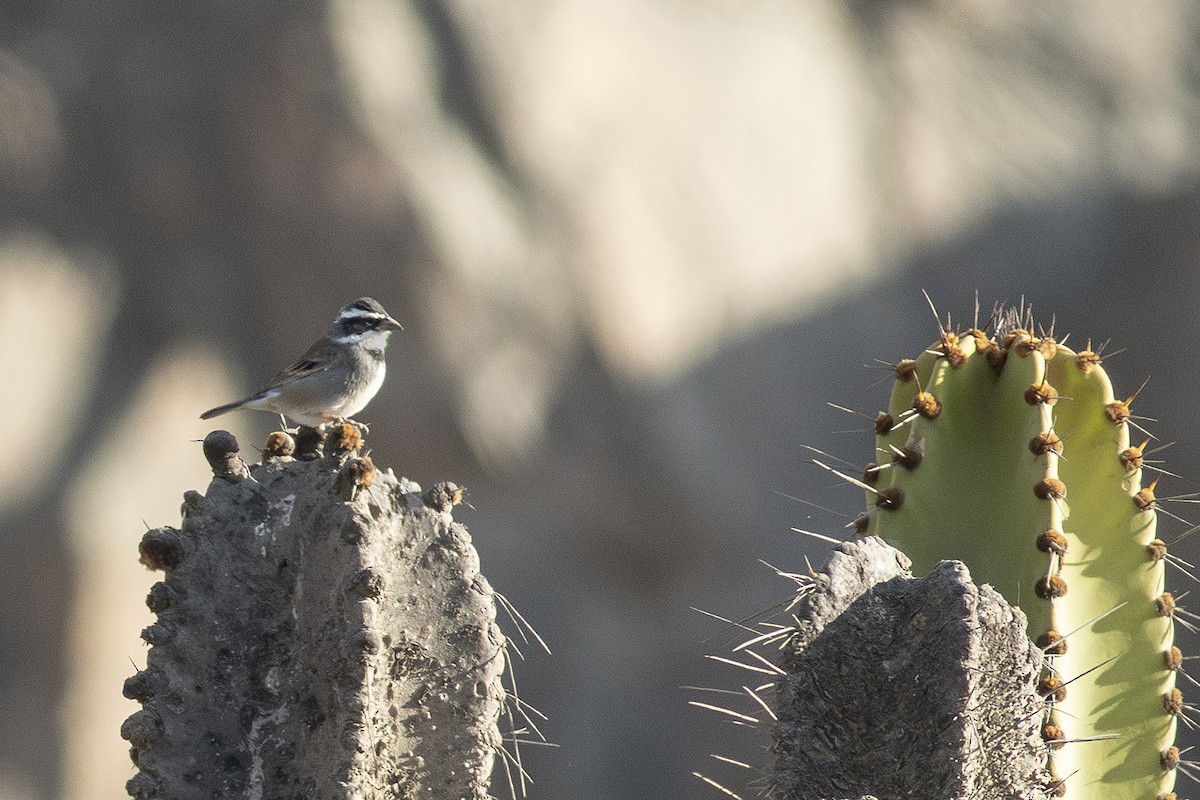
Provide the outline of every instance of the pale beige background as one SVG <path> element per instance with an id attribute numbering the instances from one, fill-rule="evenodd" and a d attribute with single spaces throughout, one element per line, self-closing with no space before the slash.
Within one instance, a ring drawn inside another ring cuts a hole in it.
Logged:
<path id="1" fill-rule="evenodd" d="M 475 511 L 464 511 L 491 581 L 522 608 L 556 650 L 517 666 L 524 697 L 550 714 L 547 732 L 562 748 L 528 754 L 535 798 L 712 798 L 689 773 L 738 748 L 767 761 L 740 733 L 687 709 L 681 685 L 737 681 L 700 658 L 726 641 L 691 605 L 740 616 L 770 605 L 786 591 L 755 559 L 794 568 L 818 548 L 787 533 L 791 524 L 837 532 L 841 519 L 777 495 L 782 491 L 852 514 L 861 500 L 804 465 L 806 443 L 864 462 L 869 440 L 831 432 L 865 425 L 829 412 L 826 399 L 873 412 L 887 392 L 863 363 L 915 354 L 934 330 L 919 290 L 927 288 L 945 309 L 969 314 L 976 288 L 986 303 L 1025 296 L 1067 328 L 1129 347 L 1113 367 L 1120 389 L 1155 375 L 1144 401 L 1184 474 L 1198 475 L 1191 415 L 1196 357 L 1187 342 L 1196 312 L 1200 16 L 1188 3 L 658 0 L 307 0 L 297 3 L 152 5 L 0 2 L 0 368 L 0 406 L 11 411 L 0 463 L 0 800 L 118 799 L 132 770 L 116 729 L 136 705 L 120 698 L 120 682 L 144 659 L 145 591 L 155 578 L 135 562 L 144 525 L 176 524 L 181 492 L 206 485 L 197 413 L 267 378 L 322 332 L 341 303 L 372 293 L 407 326 L 393 341 L 388 385 L 367 412 L 376 460 L 423 483 L 450 478 L 469 486 Z M 222 419 L 252 452 L 273 423 L 249 413 Z"/>

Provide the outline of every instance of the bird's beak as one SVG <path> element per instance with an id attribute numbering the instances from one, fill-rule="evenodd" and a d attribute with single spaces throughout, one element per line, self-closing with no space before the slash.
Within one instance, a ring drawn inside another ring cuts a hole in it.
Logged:
<path id="1" fill-rule="evenodd" d="M 403 330 L 402 325 L 393 318 L 388 315 L 383 322 L 383 327 L 387 330 Z"/>

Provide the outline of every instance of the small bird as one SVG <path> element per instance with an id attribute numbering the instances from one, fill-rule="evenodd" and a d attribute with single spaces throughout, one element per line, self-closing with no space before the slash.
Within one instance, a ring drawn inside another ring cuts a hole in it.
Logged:
<path id="1" fill-rule="evenodd" d="M 274 378 L 265 388 L 250 396 L 206 411 L 199 418 L 208 419 L 242 407 L 274 412 L 307 426 L 316 427 L 329 422 L 345 420 L 362 410 L 381 388 L 386 372 L 384 353 L 391 331 L 403 329 L 373 298 L 365 297 L 349 303 L 340 310 L 325 337 L 313 344 L 299 360 Z"/>

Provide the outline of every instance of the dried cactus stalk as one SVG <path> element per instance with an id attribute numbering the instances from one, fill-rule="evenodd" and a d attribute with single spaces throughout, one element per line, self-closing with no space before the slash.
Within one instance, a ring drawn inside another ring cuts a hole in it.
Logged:
<path id="1" fill-rule="evenodd" d="M 776 800 L 822 800 L 860 796 L 1029 800 L 1050 798 L 1038 721 L 1041 700 L 1035 690 L 1043 656 L 1026 638 L 1024 617 L 989 587 L 976 587 L 961 562 L 942 562 L 926 577 L 914 580 L 903 555 L 874 536 L 838 545 L 823 573 L 805 587 L 793 609 L 798 628 L 785 644 L 778 664 L 788 673 L 778 679 L 770 796 Z"/>
<path id="2" fill-rule="evenodd" d="M 485 800 L 500 736 L 498 722 L 504 703 L 505 640 L 495 622 L 495 600 L 465 529 L 450 514 L 461 493 L 451 485 L 439 485 L 423 496 L 418 486 L 375 469 L 368 458 L 354 457 L 361 442 L 349 429 L 327 441 L 330 457 L 300 448 L 305 461 L 293 459 L 294 443 L 273 434 L 263 464 L 246 468 L 230 435 L 218 431 L 205 440 L 205 449 L 216 475 L 206 494 L 186 493 L 182 528 L 148 531 L 140 547 L 144 564 L 167 572 L 146 600 L 159 619 L 143 633 L 151 645 L 145 669 L 126 681 L 125 694 L 144 704 L 121 728 L 139 772 L 127 786 L 134 798 L 242 797 L 263 800 L 306 798 L 457 798 Z"/>
<path id="3" fill-rule="evenodd" d="M 884 466 L 867 469 L 869 514 L 862 519 L 864 533 L 878 535 L 910 556 L 918 575 L 944 559 L 962 560 L 978 582 L 991 584 L 1011 602 L 1020 603 L 1029 619 L 1030 633 L 1049 656 L 1040 688 L 1051 709 L 1043 728 L 1054 776 L 1064 782 L 1063 795 L 1072 799 L 1115 798 L 1146 800 L 1169 797 L 1175 778 L 1172 743 L 1182 702 L 1176 689 L 1171 596 L 1164 593 L 1165 544 L 1157 540 L 1154 486 L 1142 487 L 1143 449 L 1130 446 L 1128 401 L 1118 402 L 1097 354 L 1089 348 L 1077 354 L 1045 335 L 1033 335 L 1031 321 L 1012 318 L 995 339 L 975 328 L 960 334 L 947 330 L 919 359 L 900 363 L 888 411 L 877 420 L 877 451 Z"/>

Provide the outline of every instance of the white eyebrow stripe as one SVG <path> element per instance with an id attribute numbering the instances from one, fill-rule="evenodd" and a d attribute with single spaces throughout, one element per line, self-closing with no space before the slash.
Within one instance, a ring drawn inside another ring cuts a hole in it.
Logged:
<path id="1" fill-rule="evenodd" d="M 338 314 L 338 320 L 345 320 L 365 318 L 372 318 L 378 320 L 383 320 L 386 316 L 378 312 L 360 309 L 349 309 Z"/>

